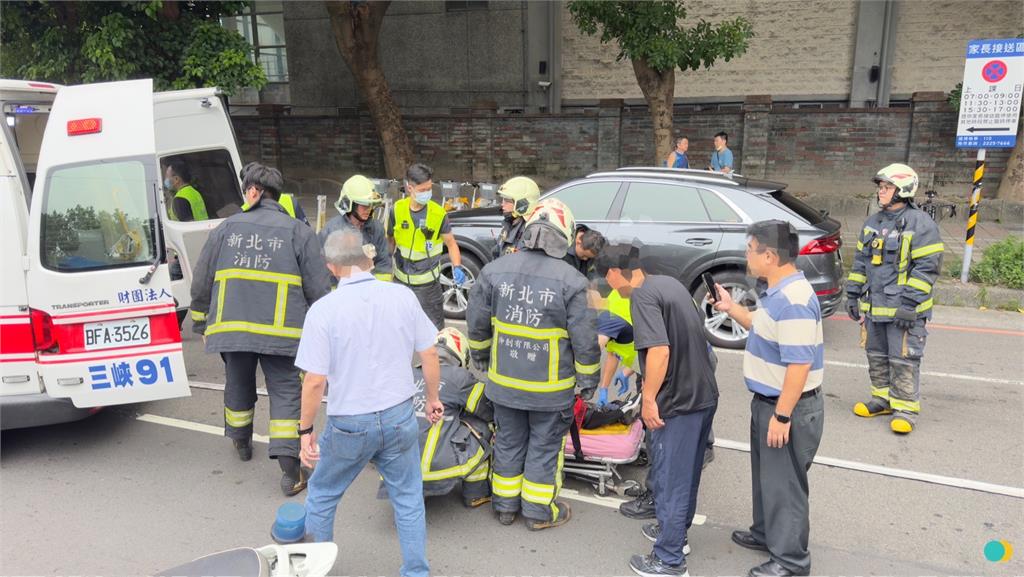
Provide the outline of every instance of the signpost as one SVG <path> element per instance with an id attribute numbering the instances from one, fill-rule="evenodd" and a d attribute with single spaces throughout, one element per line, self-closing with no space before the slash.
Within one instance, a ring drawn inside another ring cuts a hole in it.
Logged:
<path id="1" fill-rule="evenodd" d="M 985 163 L 986 148 L 1011 148 L 1015 147 L 1024 82 L 1024 38 L 977 40 L 970 41 L 967 47 L 956 139 L 957 149 L 978 149 L 969 209 L 961 282 L 967 283 L 972 256 Z"/>

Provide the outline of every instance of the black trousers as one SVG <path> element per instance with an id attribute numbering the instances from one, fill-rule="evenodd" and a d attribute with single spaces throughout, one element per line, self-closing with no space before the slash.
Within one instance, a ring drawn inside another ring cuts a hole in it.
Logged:
<path id="1" fill-rule="evenodd" d="M 225 362 L 226 384 L 224 393 L 225 415 L 225 436 L 234 439 L 248 439 L 252 438 L 254 410 L 257 401 L 256 382 L 257 365 L 262 367 L 270 400 L 269 447 L 269 457 L 276 458 L 281 456 L 298 457 L 299 451 L 298 430 L 301 400 L 301 383 L 294 357 L 244 352 L 226 352 L 220 354 Z"/>

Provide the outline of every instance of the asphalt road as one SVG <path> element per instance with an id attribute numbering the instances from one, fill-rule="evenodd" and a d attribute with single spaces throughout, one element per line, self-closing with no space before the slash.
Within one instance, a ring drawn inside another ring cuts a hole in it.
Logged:
<path id="1" fill-rule="evenodd" d="M 867 421 L 853 416 L 851 406 L 868 395 L 865 361 L 854 322 L 836 319 L 826 321 L 826 426 L 818 461 L 810 472 L 813 573 L 820 575 L 1024 575 L 1024 551 L 1005 564 L 986 561 L 982 551 L 987 541 L 1002 539 L 1024 550 L 1024 314 L 939 307 L 932 325 L 924 363 L 922 418 L 911 437 L 894 437 L 885 420 Z M 229 442 L 218 435 L 222 420 L 221 393 L 214 388 L 224 380 L 220 358 L 204 354 L 199 339 L 186 333 L 186 359 L 194 389 L 190 398 L 109 409 L 85 421 L 60 426 L 3 432 L 0 445 L 0 574 L 136 575 L 150 573 L 217 550 L 267 544 L 275 509 L 285 501 L 277 487 L 279 471 L 259 442 L 253 462 L 239 463 Z M 455 495 L 428 500 L 429 557 L 436 575 L 628 575 L 628 556 L 651 548 L 640 532 L 641 523 L 618 515 L 618 497 L 596 498 L 590 485 L 569 480 L 566 485 L 574 519 L 565 527 L 533 534 L 522 525 L 500 526 L 488 508 L 465 510 Z M 722 350 L 718 374 L 721 399 L 714 426 L 719 446 L 702 482 L 698 512 L 707 518 L 691 531 L 691 575 L 743 575 L 764 557 L 731 544 L 729 533 L 750 521 L 749 396 L 741 380 L 741 356 Z M 360 476 L 339 507 L 335 536 L 341 550 L 333 573 L 351 575 L 396 575 L 400 562 L 389 503 L 375 499 L 377 476 L 369 469 Z M 256 420 L 256 432 L 266 434 L 266 398 L 261 397 Z M 641 478 L 642 468 L 622 467 L 628 477 Z"/>

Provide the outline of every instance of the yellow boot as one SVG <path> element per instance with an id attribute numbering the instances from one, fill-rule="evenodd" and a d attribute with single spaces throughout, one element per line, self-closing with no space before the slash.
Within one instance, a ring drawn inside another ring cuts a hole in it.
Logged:
<path id="1" fill-rule="evenodd" d="M 876 397 L 874 397 L 867 403 L 857 402 L 852 411 L 858 416 L 868 418 L 884 415 L 892 414 L 892 409 L 886 401 Z"/>
<path id="2" fill-rule="evenodd" d="M 890 424 L 891 429 L 894 433 L 903 434 L 908 434 L 913 431 L 914 426 L 911 420 L 898 416 L 891 419 Z"/>

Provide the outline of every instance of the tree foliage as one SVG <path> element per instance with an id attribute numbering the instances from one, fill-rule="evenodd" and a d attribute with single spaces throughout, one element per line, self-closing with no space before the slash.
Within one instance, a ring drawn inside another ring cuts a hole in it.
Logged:
<path id="1" fill-rule="evenodd" d="M 617 42 L 619 49 L 617 60 L 627 58 L 631 60 L 642 59 L 654 70 L 665 71 L 675 68 L 682 70 L 697 70 L 702 67 L 709 68 L 719 59 L 727 61 L 744 53 L 753 34 L 752 24 L 741 16 L 714 25 L 701 19 L 692 27 L 683 26 L 687 13 L 683 0 L 665 0 L 640 2 L 626 1 L 574 0 L 569 2 L 569 10 L 578 28 L 587 35 L 596 35 L 600 29 L 601 43 Z"/>
<path id="2" fill-rule="evenodd" d="M 33 0 L 0 3 L 0 76 L 68 84 L 153 77 L 156 90 L 217 86 L 229 94 L 243 87 L 261 88 L 267 82 L 262 69 L 251 60 L 252 48 L 241 35 L 220 25 L 219 17 L 239 14 L 249 3 L 244 1 L 186 2 L 153 0 L 138 2 L 62 2 Z"/>

